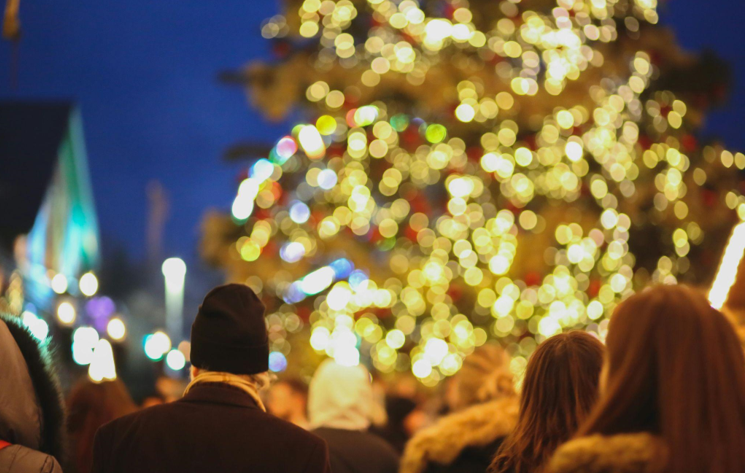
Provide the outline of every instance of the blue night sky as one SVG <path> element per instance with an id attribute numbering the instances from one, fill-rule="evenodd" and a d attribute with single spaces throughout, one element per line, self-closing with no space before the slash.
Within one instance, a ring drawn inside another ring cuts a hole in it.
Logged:
<path id="1" fill-rule="evenodd" d="M 164 240 L 165 256 L 179 256 L 196 263 L 199 223 L 204 211 L 210 207 L 229 209 L 241 165 L 222 162 L 221 153 L 236 141 L 272 142 L 287 130 L 286 126 L 266 123 L 247 104 L 242 90 L 217 84 L 217 71 L 237 68 L 252 59 L 269 57 L 268 45 L 259 35 L 260 22 L 278 12 L 276 2 L 225 0 L 211 2 L 188 0 L 133 0 L 128 2 L 21 0 L 22 41 L 20 47 L 19 86 L 15 92 L 9 88 L 10 43 L 0 41 L 0 98 L 72 98 L 80 104 L 84 121 L 89 160 L 104 251 L 123 246 L 136 258 L 144 257 L 147 210 L 146 185 L 150 180 L 160 180 L 170 197 L 171 209 Z M 662 22 L 674 26 L 681 44 L 690 51 L 712 48 L 733 66 L 734 80 L 729 105 L 711 114 L 704 133 L 719 135 L 734 150 L 744 150 L 744 1 L 730 0 L 736 10 L 692 0 L 671 0 L 663 5 Z"/>

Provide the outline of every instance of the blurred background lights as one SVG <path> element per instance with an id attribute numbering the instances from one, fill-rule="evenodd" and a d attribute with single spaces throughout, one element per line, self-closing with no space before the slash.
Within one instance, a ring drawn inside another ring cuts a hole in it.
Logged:
<path id="1" fill-rule="evenodd" d="M 98 289 L 98 281 L 95 275 L 91 272 L 87 272 L 80 277 L 79 284 L 79 288 L 82 294 L 88 297 L 94 296 Z"/>
<path id="2" fill-rule="evenodd" d="M 84 327 L 80 327 L 73 332 L 73 339 L 72 350 L 73 360 L 80 365 L 87 365 L 92 362 L 96 346 L 100 339 L 97 331 L 92 327 L 86 326 Z"/>
<path id="3" fill-rule="evenodd" d="M 329 169 L 325 169 L 320 171 L 317 178 L 318 185 L 323 189 L 328 190 L 332 189 L 336 185 L 338 180 L 337 175 L 333 170 Z"/>
<path id="4" fill-rule="evenodd" d="M 61 301 L 57 307 L 57 317 L 60 322 L 65 325 L 71 325 L 75 322 L 76 316 L 76 310 L 72 303 L 68 301 Z"/>
<path id="5" fill-rule="evenodd" d="M 111 345 L 107 339 L 101 339 L 96 343 L 88 371 L 88 375 L 93 382 L 99 383 L 105 381 L 114 381 L 117 377 L 115 363 Z"/>
<path id="6" fill-rule="evenodd" d="M 248 84 L 259 109 L 275 119 L 309 116 L 309 122 L 296 124 L 250 172 L 252 177 L 240 184 L 233 211 L 237 236 L 221 243 L 240 255 L 224 264 L 233 280 L 252 280 L 269 303 L 267 321 L 274 340 L 270 351 L 290 357 L 292 344 L 309 342 L 314 350 L 344 363 L 366 362 L 385 374 L 408 369 L 428 387 L 459 371 L 464 358 L 490 339 L 499 339 L 513 357 L 509 369 L 520 377 L 535 346 L 547 337 L 566 330 L 585 329 L 603 339 L 615 306 L 634 291 L 651 284 L 708 284 L 694 268 L 710 266 L 704 255 L 720 249 L 717 237 L 746 217 L 743 190 L 744 154 L 727 151 L 718 144 L 698 145 L 697 130 L 704 109 L 686 88 L 665 90 L 672 72 L 688 66 L 698 74 L 712 73 L 676 58 L 642 33 L 659 21 L 655 2 L 561 2 L 559 7 L 503 1 L 493 10 L 473 2 L 448 1 L 448 14 L 415 1 L 327 2 L 308 0 L 265 22 L 261 33 L 268 38 L 305 38 L 310 47 L 293 51 L 305 60 L 264 64 L 278 78 L 270 84 Z M 742 244 L 728 249 L 709 296 L 714 306 L 723 303 L 743 253 Z M 301 90 L 299 98 L 287 97 L 287 90 Z M 630 54 L 607 54 L 618 49 Z"/>
<path id="7" fill-rule="evenodd" d="M 298 148 L 296 142 L 292 137 L 286 136 L 279 140 L 276 146 L 276 151 L 279 156 L 284 159 L 288 159 L 296 152 Z"/>
<path id="8" fill-rule="evenodd" d="M 310 211 L 308 207 L 305 203 L 301 202 L 296 202 L 291 205 L 289 212 L 292 221 L 299 224 L 307 222 L 310 216 Z"/>
<path id="9" fill-rule="evenodd" d="M 234 218 L 238 220 L 247 220 L 253 211 L 254 207 L 254 203 L 253 199 L 248 197 L 244 195 L 239 194 L 234 200 L 231 208 L 231 212 Z"/>
<path id="10" fill-rule="evenodd" d="M 274 165 L 264 158 L 260 158 L 262 159 L 257 160 L 251 168 L 251 177 L 256 179 L 260 182 L 264 181 L 271 177 L 274 171 Z"/>
<path id="11" fill-rule="evenodd" d="M 126 332 L 126 327 L 123 321 L 119 317 L 114 317 L 108 322 L 107 327 L 107 332 L 110 337 L 114 340 L 118 341 L 124 339 Z"/>
<path id="12" fill-rule="evenodd" d="M 710 302 L 713 307 L 721 310 L 727 298 L 731 288 L 736 281 L 738 268 L 744 256 L 746 235 L 745 234 L 745 225 L 742 221 L 733 229 L 727 245 L 723 254 L 720 266 L 708 296 Z"/>
<path id="13" fill-rule="evenodd" d="M 166 364 L 171 370 L 178 371 L 184 368 L 186 363 L 186 359 L 184 355 L 180 350 L 176 349 L 171 349 L 166 356 Z"/>
<path id="14" fill-rule="evenodd" d="M 144 350 L 147 357 L 154 361 L 159 360 L 171 349 L 171 341 L 168 335 L 162 331 L 158 331 L 145 337 L 144 346 Z"/>
<path id="15" fill-rule="evenodd" d="M 45 341 L 49 333 L 49 327 L 46 322 L 31 311 L 26 310 L 22 314 L 21 319 L 23 323 L 34 336 L 36 338 L 40 341 Z"/>
<path id="16" fill-rule="evenodd" d="M 283 372 L 287 367 L 287 361 L 285 355 L 280 352 L 274 351 L 269 354 L 269 369 L 274 372 Z"/>
<path id="17" fill-rule="evenodd" d="M 283 260 L 287 262 L 292 263 L 296 262 L 302 259 L 305 253 L 305 247 L 301 243 L 297 242 L 290 242 L 283 246 L 280 251 L 280 255 Z"/>
<path id="18" fill-rule="evenodd" d="M 322 138 L 315 126 L 311 125 L 306 125 L 301 128 L 298 137 L 300 144 L 304 151 L 310 159 L 318 159 L 324 156 L 326 148 Z"/>
<path id="19" fill-rule="evenodd" d="M 58 294 L 63 294 L 67 291 L 68 287 L 68 281 L 65 275 L 61 273 L 57 273 L 51 280 L 51 287 L 54 292 Z"/>
<path id="20" fill-rule="evenodd" d="M 181 279 L 185 276 L 186 270 L 186 266 L 183 260 L 180 258 L 173 257 L 175 258 L 169 258 L 164 261 L 162 265 L 162 273 L 167 280 L 172 280 L 177 281 Z"/>

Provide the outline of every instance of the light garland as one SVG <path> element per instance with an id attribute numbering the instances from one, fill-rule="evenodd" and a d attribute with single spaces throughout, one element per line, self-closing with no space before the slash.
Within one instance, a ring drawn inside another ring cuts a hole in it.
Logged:
<path id="1" fill-rule="evenodd" d="M 268 318 L 273 353 L 290 353 L 289 337 L 309 325 L 311 347 L 350 365 L 363 356 L 382 372 L 408 369 L 430 386 L 460 370 L 462 358 L 491 338 L 504 339 L 513 358 L 510 369 L 520 375 L 537 342 L 566 329 L 582 328 L 603 338 L 613 307 L 643 284 L 675 282 L 689 274 L 691 252 L 708 240 L 705 233 L 732 219 L 744 219 L 744 196 L 736 191 L 743 182 L 744 156 L 711 146 L 697 151 L 687 133 L 698 124 L 681 97 L 652 87 L 659 68 L 643 48 L 621 53 L 623 68 L 609 60 L 610 46 L 622 34 L 639 34 L 642 24 L 656 24 L 655 1 L 608 2 L 559 0 L 550 13 L 532 11 L 517 3 L 500 2 L 495 23 L 486 22 L 486 12 L 472 13 L 466 0 L 431 2 L 372 0 L 365 2 L 304 0 L 297 21 L 278 16 L 266 23 L 262 34 L 270 39 L 294 34 L 320 40 L 303 100 L 316 119 L 297 125 L 291 134 L 280 139 L 268 157 L 255 163 L 240 186 L 231 211 L 235 220 L 247 230 L 230 249 L 234 258 L 249 263 L 234 273 L 248 275 L 248 285 L 275 301 Z M 283 98 L 255 92 L 254 99 L 270 116 L 277 114 Z M 373 24 L 364 37 L 356 23 L 365 13 Z M 328 261 L 345 261 L 349 270 L 341 277 Z M 702 186 L 715 186 L 714 197 Z"/>

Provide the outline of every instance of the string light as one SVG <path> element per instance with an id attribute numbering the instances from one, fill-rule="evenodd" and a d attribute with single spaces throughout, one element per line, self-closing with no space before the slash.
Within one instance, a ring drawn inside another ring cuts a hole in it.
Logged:
<path id="1" fill-rule="evenodd" d="M 240 184 L 232 213 L 246 231 L 233 245 L 254 285 L 273 300 L 268 317 L 273 353 L 288 353 L 292 336 L 308 326 L 311 348 L 343 363 L 356 364 L 365 357 L 381 372 L 408 369 L 424 383 L 431 386 L 459 371 L 463 358 L 489 339 L 501 339 L 513 357 L 510 369 L 520 375 L 534 347 L 545 338 L 565 330 L 582 328 L 604 338 L 610 314 L 619 302 L 644 285 L 689 279 L 696 256 L 722 222 L 744 220 L 744 199 L 740 192 L 745 156 L 711 145 L 698 149 L 691 133 L 698 123 L 682 98 L 654 83 L 663 66 L 639 43 L 624 42 L 630 56 L 609 55 L 609 44 L 639 34 L 640 23 L 657 24 L 656 2 L 560 2 L 550 11 L 532 11 L 520 2 L 498 2 L 499 18 L 487 22 L 464 2 L 447 2 L 447 15 L 413 1 L 323 2 L 307 0 L 300 5 L 297 22 L 278 15 L 263 24 L 262 36 L 317 38 L 320 45 L 303 62 L 309 123 L 300 123 L 250 170 L 250 183 Z M 714 305 L 727 294 L 743 251 L 742 246 L 728 249 L 710 295 Z M 270 114 L 292 105 L 292 97 L 257 92 L 255 102 Z M 277 90 L 286 95 L 285 81 L 297 82 L 297 73 L 279 66 Z M 375 25 L 366 36 L 358 33 L 374 18 Z M 662 238 L 640 246 L 641 238 Z M 705 212 L 718 218 L 697 219 Z M 391 98 L 394 90 L 405 99 Z"/>

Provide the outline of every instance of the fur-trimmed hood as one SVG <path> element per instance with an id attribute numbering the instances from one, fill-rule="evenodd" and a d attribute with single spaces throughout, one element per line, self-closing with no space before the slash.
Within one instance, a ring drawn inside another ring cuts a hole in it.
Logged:
<path id="1" fill-rule="evenodd" d="M 64 410 L 61 392 L 57 379 L 52 369 L 48 352 L 27 329 L 8 316 L 0 316 L 0 439 L 54 456 L 61 464 L 64 460 L 65 447 L 64 436 Z"/>
<path id="2" fill-rule="evenodd" d="M 499 438 L 507 436 L 514 428 L 518 418 L 519 406 L 517 397 L 512 396 L 479 404 L 442 418 L 434 425 L 417 433 L 407 444 L 401 460 L 400 473 L 422 473 L 430 462 L 448 465 L 455 461 L 464 449 L 471 447 L 483 447 L 492 443 Z"/>
<path id="3" fill-rule="evenodd" d="M 634 433 L 609 436 L 595 435 L 574 439 L 559 447 L 548 464 L 547 471 L 551 473 L 659 473 L 664 471 L 666 465 L 667 449 L 662 439 L 647 433 Z"/>

